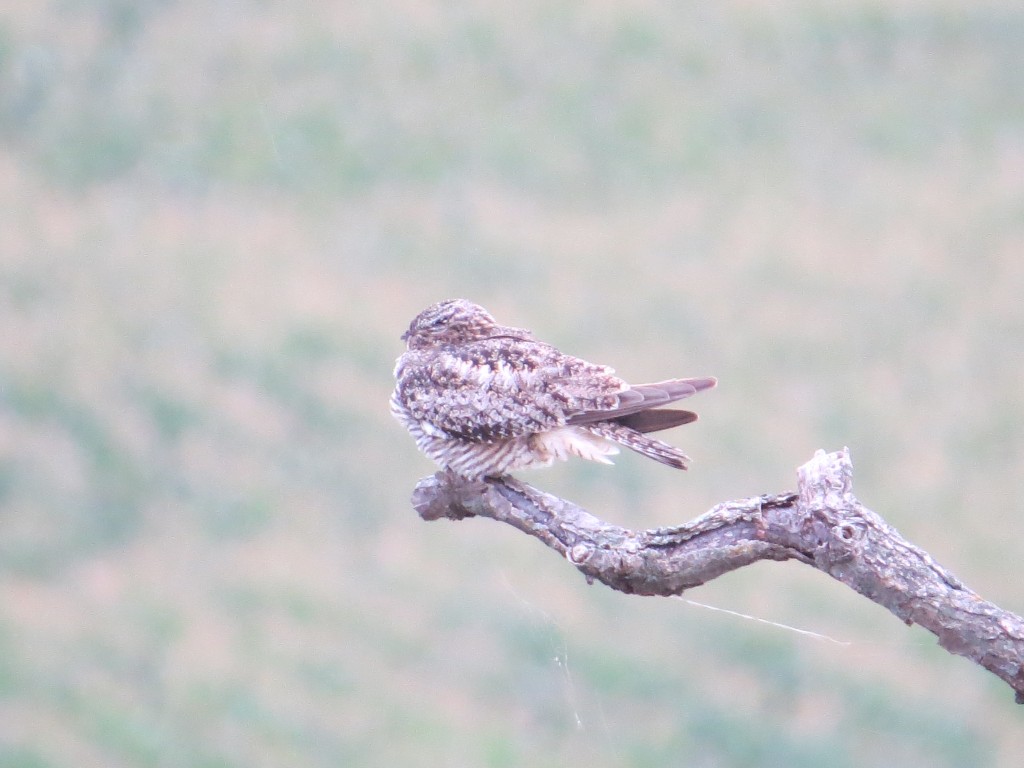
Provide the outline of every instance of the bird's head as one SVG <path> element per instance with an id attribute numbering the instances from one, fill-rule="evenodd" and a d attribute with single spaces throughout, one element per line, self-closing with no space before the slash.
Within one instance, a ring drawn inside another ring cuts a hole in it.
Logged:
<path id="1" fill-rule="evenodd" d="M 413 319 L 408 330 L 401 337 L 409 349 L 419 349 L 447 344 L 456 344 L 505 335 L 529 334 L 523 330 L 507 328 L 498 325 L 492 315 L 482 307 L 465 299 L 453 299 L 437 303 L 424 310 Z"/>

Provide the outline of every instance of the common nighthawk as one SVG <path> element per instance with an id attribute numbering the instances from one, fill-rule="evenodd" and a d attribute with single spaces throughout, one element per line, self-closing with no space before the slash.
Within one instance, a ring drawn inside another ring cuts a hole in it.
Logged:
<path id="1" fill-rule="evenodd" d="M 513 470 L 545 466 L 573 455 L 605 463 L 624 446 L 669 466 L 685 470 L 689 458 L 678 449 L 644 434 L 695 421 L 695 412 L 658 408 L 715 386 L 715 377 L 675 379 L 650 384 L 632 385 L 614 375 L 613 369 L 568 355 L 535 338 L 529 330 L 499 325 L 485 309 L 462 298 L 433 304 L 414 318 L 402 339 L 408 346 L 395 365 L 396 387 L 389 401 L 393 415 L 410 431 L 419 449 L 441 466 L 469 479 L 503 475 Z"/>

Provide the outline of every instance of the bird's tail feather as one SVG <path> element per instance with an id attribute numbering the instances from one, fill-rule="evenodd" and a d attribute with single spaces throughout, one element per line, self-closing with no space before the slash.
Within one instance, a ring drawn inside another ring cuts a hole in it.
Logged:
<path id="1" fill-rule="evenodd" d="M 690 423 L 698 419 L 697 414 L 690 411 L 674 409 L 652 409 L 631 414 L 613 419 L 614 422 L 630 428 L 642 433 L 648 433 L 663 430 Z"/>
<path id="2" fill-rule="evenodd" d="M 611 421 L 605 421 L 586 425 L 586 429 L 596 435 L 615 442 L 654 460 L 672 467 L 685 470 L 690 460 L 680 449 L 654 438 L 649 437 L 636 429 L 623 423 Z M 637 416 L 642 414 L 633 414 Z"/>

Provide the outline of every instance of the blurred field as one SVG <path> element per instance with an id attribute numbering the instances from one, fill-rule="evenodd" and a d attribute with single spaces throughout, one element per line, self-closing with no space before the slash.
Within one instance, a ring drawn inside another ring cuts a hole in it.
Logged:
<path id="1" fill-rule="evenodd" d="M 414 481 L 433 470 L 387 413 L 392 368 L 407 321 L 428 302 L 461 295 L 631 379 L 717 374 L 721 388 L 694 402 L 703 420 L 670 436 L 696 459 L 686 476 L 625 454 L 614 469 L 573 464 L 525 477 L 610 519 L 645 527 L 689 519 L 717 501 L 794 487 L 794 468 L 819 448 L 851 447 L 858 496 L 985 596 L 1024 612 L 1024 308 L 1024 11 L 1014 2 L 679 3 L 364 3 L 65 0 L 3 4 L 0 32 L 0 768 L 75 766 L 839 766 L 1017 766 L 1024 751 L 1024 711 L 999 681 L 826 578 L 796 564 L 765 565 L 727 576 L 685 597 L 850 641 L 840 646 L 670 600 L 630 598 L 593 586 L 528 537 L 486 521 L 423 524 L 407 503 Z"/>

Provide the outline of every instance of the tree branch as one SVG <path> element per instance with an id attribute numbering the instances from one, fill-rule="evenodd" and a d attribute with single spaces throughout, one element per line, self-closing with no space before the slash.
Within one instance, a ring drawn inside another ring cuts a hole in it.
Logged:
<path id="1" fill-rule="evenodd" d="M 921 549 L 905 540 L 877 514 L 862 506 L 852 493 L 852 465 L 847 450 L 830 454 L 820 451 L 798 470 L 799 492 L 762 496 L 721 503 L 687 524 L 638 532 L 606 523 L 573 504 L 509 477 L 470 482 L 445 472 L 420 480 L 413 494 L 413 505 L 424 520 L 488 517 L 511 525 L 540 540 L 566 558 L 592 583 L 595 579 L 626 594 L 674 596 L 757 560 L 796 560 L 819 569 L 892 612 L 909 625 L 916 623 L 935 634 L 944 649 L 972 660 L 1007 682 L 1016 693 L 1016 702 L 1024 705 L 1024 619 L 982 599 Z"/>

